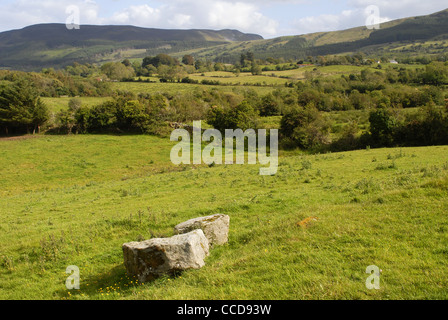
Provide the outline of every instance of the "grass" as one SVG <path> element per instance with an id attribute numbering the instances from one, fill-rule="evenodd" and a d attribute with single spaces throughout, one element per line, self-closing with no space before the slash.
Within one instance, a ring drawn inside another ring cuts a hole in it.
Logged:
<path id="1" fill-rule="evenodd" d="M 196 74 L 188 76 L 194 80 L 201 82 L 202 80 L 217 81 L 223 84 L 228 85 L 233 85 L 237 86 L 245 84 L 251 85 L 270 86 L 279 86 L 284 87 L 288 80 L 275 77 L 270 77 L 266 75 L 254 75 L 246 73 L 241 73 L 238 77 L 232 73 L 228 72 L 226 76 L 216 76 L 206 73 L 202 76 L 201 74 Z"/>
<path id="2" fill-rule="evenodd" d="M 258 176 L 258 166 L 173 166 L 169 160 L 169 152 L 173 143 L 164 139 L 145 136 L 98 136 L 43 137 L 36 139 L 0 142 L 2 165 L 0 192 L 0 299 L 227 299 L 447 299 L 448 242 L 446 214 L 448 207 L 448 167 L 446 146 L 396 149 L 371 149 L 343 153 L 312 155 L 285 153 L 281 156 L 278 175 L 272 177 Z M 176 278 L 165 277 L 150 283 L 141 284 L 125 274 L 121 246 L 124 242 L 172 235 L 174 225 L 191 218 L 215 213 L 229 214 L 231 218 L 229 244 L 212 250 L 204 268 L 185 272 Z M 79 266 L 81 274 L 81 289 L 68 291 L 65 287 L 66 269 L 70 265 Z M 382 270 L 379 290 L 366 290 L 366 267 L 375 264 Z M 302 227 L 297 223 L 316 216 L 316 221 Z"/>
<path id="3" fill-rule="evenodd" d="M 69 101 L 75 98 L 69 97 L 51 98 L 47 97 L 43 97 L 42 100 L 48 107 L 50 112 L 54 114 L 67 109 Z M 111 99 L 108 97 L 80 97 L 75 99 L 81 100 L 83 106 L 91 107 L 102 103 Z"/>
<path id="4" fill-rule="evenodd" d="M 128 82 L 120 83 L 111 83 L 113 90 L 128 91 L 132 92 L 136 94 L 143 93 L 167 93 L 171 94 L 191 92 L 199 88 L 218 89 L 225 92 L 233 92 L 233 90 L 244 90 L 248 87 L 241 85 L 233 85 L 219 86 L 196 84 L 172 83 L 150 83 Z M 256 91 L 260 95 L 264 95 L 273 91 L 275 87 L 252 86 L 249 88 Z"/>
<path id="5" fill-rule="evenodd" d="M 195 74 L 188 76 L 192 79 L 200 81 L 205 80 L 219 81 L 224 84 L 231 84 L 236 85 L 245 84 L 259 84 L 263 86 L 283 86 L 287 83 L 291 82 L 291 80 L 305 80 L 305 72 L 311 72 L 315 69 L 319 71 L 319 75 L 324 76 L 336 76 L 354 74 L 358 74 L 367 67 L 362 67 L 347 65 L 338 65 L 336 66 L 325 66 L 323 67 L 309 66 L 297 69 L 281 71 L 266 71 L 261 74 L 263 75 L 253 75 L 250 73 L 240 73 L 238 76 L 231 72 L 208 72 L 201 74 Z"/>
<path id="6" fill-rule="evenodd" d="M 10 143 L 6 141 L 0 141 L 0 145 L 2 164 L 0 168 L 0 194 L 6 194 L 28 193 L 38 189 L 64 188 L 68 185 L 75 186 L 90 184 L 100 181 L 118 180 L 145 175 L 162 170 L 171 164 L 169 158 L 164 157 L 165 152 L 169 154 L 171 142 L 148 136 L 85 136 L 81 138 L 76 136 L 43 136 L 42 138 L 25 140 L 17 143 Z M 54 161 L 55 154 L 59 160 Z M 108 151 L 102 153 L 103 148 Z"/>

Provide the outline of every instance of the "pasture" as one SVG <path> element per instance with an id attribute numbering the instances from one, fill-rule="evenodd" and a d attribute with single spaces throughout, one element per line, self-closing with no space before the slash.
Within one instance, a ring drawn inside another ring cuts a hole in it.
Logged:
<path id="1" fill-rule="evenodd" d="M 448 210 L 448 150 L 447 146 L 397 149 L 369 149 L 349 152 L 310 155 L 298 152 L 281 152 L 279 170 L 276 176 L 259 176 L 259 165 L 174 166 L 169 159 L 172 143 L 166 138 L 139 136 L 74 135 L 70 136 L 40 136 L 34 139 L 0 140 L 0 154 L 2 159 L 0 187 L 0 299 L 108 299 L 368 299 L 448 299 L 448 223 L 446 217 Z M 141 283 L 127 276 L 123 263 L 121 245 L 126 242 L 173 235 L 173 225 L 191 218 L 216 213 L 228 214 L 231 218 L 230 243 L 212 250 L 204 268 L 186 272 L 176 277 L 164 277 L 150 283 Z M 81 290 L 65 289 L 66 268 L 71 265 L 79 266 Z M 368 290 L 366 268 L 374 264 L 382 270 L 379 290 Z M 317 218 L 310 224 L 297 224 L 311 217 Z"/>
<path id="2" fill-rule="evenodd" d="M 112 83 L 112 89 L 120 91 L 127 91 L 132 92 L 136 94 L 145 93 L 164 93 L 171 94 L 192 92 L 192 91 L 203 88 L 210 89 L 215 89 L 220 90 L 225 92 L 229 92 L 251 89 L 255 90 L 258 94 L 263 95 L 273 91 L 276 87 L 268 86 L 252 86 L 248 87 L 241 85 L 230 85 L 220 86 L 196 84 L 172 83 L 156 83 L 134 82 L 118 82 L 116 83 Z"/>

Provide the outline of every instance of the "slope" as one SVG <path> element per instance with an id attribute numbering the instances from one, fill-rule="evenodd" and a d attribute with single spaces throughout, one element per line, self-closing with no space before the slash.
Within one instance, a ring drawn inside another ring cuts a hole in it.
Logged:
<path id="1" fill-rule="evenodd" d="M 0 33 L 0 66 L 21 69 L 34 69 L 46 66 L 61 66 L 76 62 L 97 62 L 109 57 L 111 53 L 119 54 L 124 51 L 136 50 L 131 56 L 141 57 L 155 50 L 169 51 L 173 49 L 179 51 L 187 49 L 202 48 L 235 41 L 243 41 L 261 39 L 263 37 L 252 34 L 245 34 L 236 30 L 174 30 L 152 29 L 129 26 L 98 26 L 82 25 L 80 29 L 68 30 L 64 24 L 40 24 L 16 30 Z"/>
<path id="2" fill-rule="evenodd" d="M 381 24 L 380 30 L 371 30 L 364 26 L 340 31 L 317 33 L 238 43 L 221 45 L 216 47 L 194 50 L 189 52 L 195 56 L 209 59 L 213 58 L 217 61 L 226 62 L 236 61 L 241 53 L 248 50 L 252 51 L 258 59 L 271 57 L 276 58 L 282 57 L 286 59 L 301 59 L 312 56 L 358 52 L 372 53 L 389 52 L 394 47 L 398 47 L 408 43 L 417 42 L 424 42 L 433 40 L 448 39 L 448 9 L 429 15 L 396 20 Z"/>

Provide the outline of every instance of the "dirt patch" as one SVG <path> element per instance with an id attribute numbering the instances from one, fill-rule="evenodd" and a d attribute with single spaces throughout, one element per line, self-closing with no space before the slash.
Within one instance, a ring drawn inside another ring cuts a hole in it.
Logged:
<path id="1" fill-rule="evenodd" d="M 43 136 L 37 135 L 26 135 L 24 136 L 20 136 L 4 137 L 0 137 L 0 141 L 16 141 L 32 139 L 39 138 Z"/>

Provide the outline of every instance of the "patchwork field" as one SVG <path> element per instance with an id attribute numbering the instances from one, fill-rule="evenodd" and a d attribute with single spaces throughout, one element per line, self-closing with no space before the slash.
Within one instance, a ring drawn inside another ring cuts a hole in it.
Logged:
<path id="1" fill-rule="evenodd" d="M 259 176 L 259 166 L 173 166 L 169 158 L 172 141 L 149 136 L 117 136 L 87 135 L 83 136 L 42 136 L 34 139 L 0 140 L 1 169 L 0 194 L 0 299 L 310 299 L 448 299 L 448 219 L 448 167 L 446 146 L 396 149 L 369 149 L 351 152 L 310 155 L 294 152 L 281 152 L 279 172 L 276 176 Z M 216 213 L 228 214 L 231 218 L 230 243 L 212 250 L 204 268 L 186 272 L 175 278 L 165 277 L 150 283 L 140 283 L 126 275 L 121 246 L 126 242 L 173 235 L 174 225 L 191 218 Z M 69 291 L 65 288 L 66 268 L 71 265 L 79 266 L 81 289 Z M 372 264 L 381 268 L 380 290 L 368 290 L 366 268 Z"/>
<path id="2" fill-rule="evenodd" d="M 112 83 L 112 87 L 114 90 L 127 91 L 132 92 L 136 94 L 145 93 L 166 93 L 170 94 L 183 93 L 194 91 L 196 89 L 206 88 L 207 89 L 218 89 L 222 91 L 228 92 L 232 92 L 234 90 L 247 90 L 247 87 L 240 85 L 233 85 L 219 86 L 196 84 L 168 83 L 156 83 L 134 82 L 125 82 L 123 83 Z M 263 95 L 273 91 L 276 87 L 264 86 L 252 86 L 249 88 L 256 91 L 259 95 Z"/>

